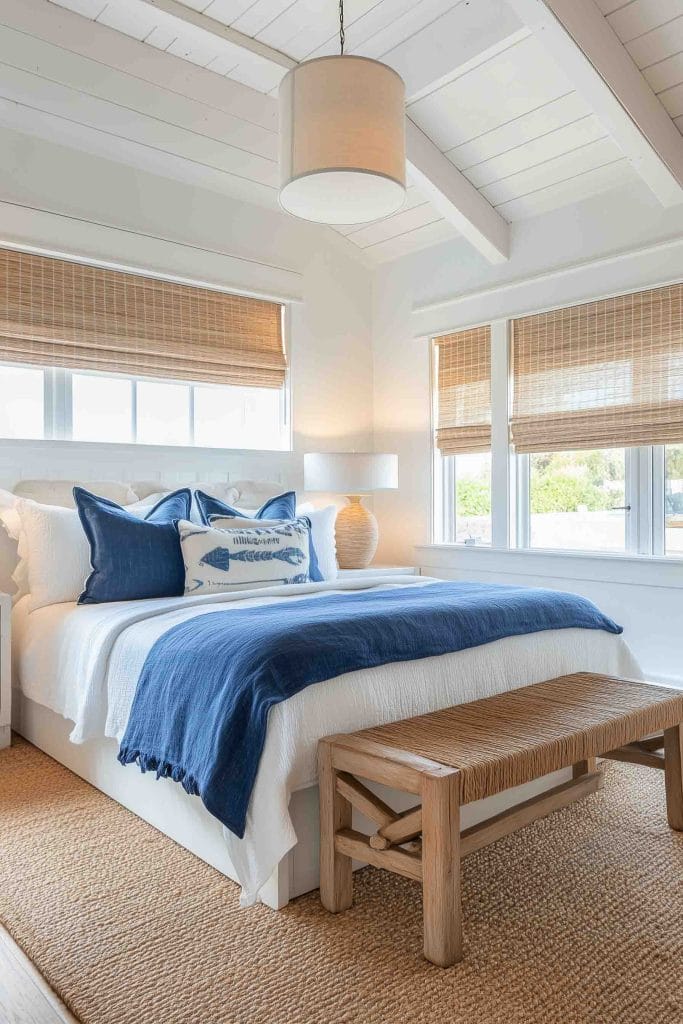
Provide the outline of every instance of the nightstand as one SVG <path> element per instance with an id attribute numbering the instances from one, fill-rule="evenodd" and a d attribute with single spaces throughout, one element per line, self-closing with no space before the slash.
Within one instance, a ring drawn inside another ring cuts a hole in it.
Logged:
<path id="1" fill-rule="evenodd" d="M 371 565 L 363 569 L 339 569 L 338 574 L 339 578 L 361 578 L 371 576 L 414 575 L 420 575 L 419 569 L 414 566 Z"/>
<path id="2" fill-rule="evenodd" d="M 0 594 L 0 749 L 10 745 L 11 723 L 11 666 L 10 639 L 12 600 L 11 596 L 7 594 Z"/>

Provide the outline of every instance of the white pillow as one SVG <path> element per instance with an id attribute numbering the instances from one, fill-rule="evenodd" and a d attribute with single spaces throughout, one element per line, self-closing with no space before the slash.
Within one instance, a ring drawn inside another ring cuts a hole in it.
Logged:
<path id="1" fill-rule="evenodd" d="M 46 505 L 75 509 L 75 502 L 73 498 L 73 487 L 77 485 L 97 495 L 108 499 L 122 505 L 129 504 L 136 501 L 138 496 L 127 483 L 113 481 L 91 482 L 83 482 L 75 480 L 20 480 L 13 489 L 16 496 Z"/>
<path id="2" fill-rule="evenodd" d="M 19 588 L 15 601 L 26 593 L 30 594 L 29 611 L 52 604 L 77 601 L 84 588 L 85 582 L 91 571 L 90 546 L 76 509 L 41 504 L 27 499 L 17 499 L 13 510 L 15 519 L 10 521 L 18 546 L 19 563 L 12 578 Z M 132 514 L 143 517 L 152 506 L 145 501 L 126 506 Z M 6 523 L 7 512 L 3 517 Z"/>
<path id="3" fill-rule="evenodd" d="M 317 558 L 320 573 L 324 580 L 335 580 L 338 575 L 336 552 L 335 524 L 337 511 L 336 507 L 332 505 L 319 510 L 310 505 L 297 506 L 297 515 L 309 517 L 311 524 L 311 539 Z M 217 516 L 213 514 L 210 518 L 211 527 L 222 529 L 232 529 L 239 525 L 254 527 L 265 525 L 271 526 L 280 525 L 287 520 L 259 520 L 247 518 Z"/>
<path id="4" fill-rule="evenodd" d="M 30 598 L 29 612 L 47 605 L 76 601 L 80 595 L 91 569 L 90 558 L 90 547 L 76 510 L 56 506 L 44 505 L 24 499 L 19 506 L 28 560 L 28 578 Z"/>
<path id="5" fill-rule="evenodd" d="M 226 503 L 243 510 L 258 510 L 270 498 L 293 489 L 279 482 L 244 480 L 232 481 L 232 485 L 236 491 L 236 497 L 231 501 L 224 499 Z"/>
<path id="6" fill-rule="evenodd" d="M 185 567 L 185 594 L 235 591 L 261 586 L 309 582 L 310 529 L 307 520 L 303 518 L 272 526 L 265 526 L 262 520 L 257 527 L 235 526 L 225 529 L 201 526 L 182 519 L 177 525 Z"/>
<path id="7" fill-rule="evenodd" d="M 157 481 L 135 481 L 130 485 L 139 499 L 149 502 L 155 501 L 166 494 L 181 487 L 186 486 L 193 490 L 199 490 L 230 505 L 234 505 L 239 493 L 236 487 L 232 484 L 224 481 L 202 482 L 193 481 L 169 483 Z"/>
<path id="8" fill-rule="evenodd" d="M 28 593 L 28 565 L 26 545 L 23 535 L 21 519 L 18 509 L 20 499 L 10 492 L 0 489 L 0 521 L 10 539 L 17 542 L 17 562 L 11 577 L 17 589 L 12 598 L 14 604 Z"/>
<path id="9" fill-rule="evenodd" d="M 44 505 L 0 489 L 0 522 L 11 539 L 17 542 L 17 562 L 11 577 L 17 589 L 12 598 L 14 604 L 30 591 L 30 547 L 21 511 L 26 507 L 28 516 L 37 531 L 32 533 L 33 540 L 40 536 L 41 531 L 37 526 L 37 521 L 33 515 L 31 506 L 49 511 L 55 509 L 68 511 L 77 516 L 75 508 L 68 509 L 60 505 Z M 144 516 L 162 495 L 158 495 L 126 506 L 127 510 L 136 515 Z M 82 584 L 76 594 L 65 600 L 76 600 L 82 589 Z M 39 551 L 43 552 L 43 542 L 39 540 Z M 41 524 L 50 526 L 44 517 Z M 34 565 L 34 578 L 38 572 L 38 568 Z M 80 565 L 82 560 L 76 559 L 76 566 Z M 74 587 L 69 587 L 67 592 L 72 593 Z"/>
<path id="10" fill-rule="evenodd" d="M 309 504 L 297 506 L 297 515 L 305 515 L 311 520 L 311 538 L 316 554 L 319 568 L 324 580 L 335 580 L 338 575 L 335 526 L 337 513 L 337 507 L 333 504 L 318 510 Z"/>
<path id="11" fill-rule="evenodd" d="M 159 492 L 147 496 L 123 507 L 132 514 L 138 516 L 143 517 L 164 497 L 171 492 Z"/>
<path id="12" fill-rule="evenodd" d="M 231 505 L 235 502 L 239 493 L 237 489 L 233 484 L 226 482 L 206 481 L 195 481 L 187 485 L 194 491 L 199 490 L 208 495 Z"/>

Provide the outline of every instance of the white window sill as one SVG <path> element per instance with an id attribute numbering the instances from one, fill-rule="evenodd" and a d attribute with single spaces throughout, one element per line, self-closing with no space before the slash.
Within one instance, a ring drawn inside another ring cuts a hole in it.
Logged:
<path id="1" fill-rule="evenodd" d="M 215 453 L 220 452 L 232 455 L 243 455 L 247 457 L 254 457 L 274 455 L 291 455 L 293 451 L 292 447 L 276 449 L 260 449 L 220 448 L 203 445 L 159 444 L 129 441 L 124 442 L 55 438 L 0 438 L 0 447 L 10 450 L 32 449 L 62 451 L 74 453 L 80 450 L 91 455 L 95 452 L 114 453 L 132 455 L 137 452 L 175 452 L 182 456 L 189 456 L 193 453 Z"/>
<path id="2" fill-rule="evenodd" d="M 453 544 L 433 544 L 416 547 L 416 563 L 426 573 L 436 569 L 455 570 L 460 573 L 475 570 L 495 574 L 587 580 L 683 589 L 683 559 L 671 557 L 654 557 L 629 553 L 565 551 L 540 549 L 496 548 L 486 545 Z"/>

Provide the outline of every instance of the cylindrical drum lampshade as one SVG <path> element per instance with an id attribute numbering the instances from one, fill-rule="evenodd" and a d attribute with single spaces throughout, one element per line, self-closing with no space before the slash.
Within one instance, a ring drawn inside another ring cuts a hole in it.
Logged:
<path id="1" fill-rule="evenodd" d="M 287 73 L 280 86 L 280 203 L 286 211 L 304 219 L 330 224 L 349 224 L 362 223 L 390 215 L 400 209 L 405 199 L 405 89 L 403 81 L 395 71 L 378 61 L 353 55 L 323 57 L 304 62 Z"/>
<path id="2" fill-rule="evenodd" d="M 304 458 L 304 490 L 354 495 L 398 487 L 398 455 L 383 453 L 305 453 Z"/>

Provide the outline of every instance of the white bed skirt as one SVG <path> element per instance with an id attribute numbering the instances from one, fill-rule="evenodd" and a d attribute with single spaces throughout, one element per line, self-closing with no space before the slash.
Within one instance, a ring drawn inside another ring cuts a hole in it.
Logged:
<path id="1" fill-rule="evenodd" d="M 208 812 L 200 800 L 187 794 L 182 787 L 167 779 L 156 779 L 152 773 L 128 772 L 117 762 L 118 743 L 112 739 L 93 740 L 84 744 L 73 744 L 68 739 L 74 724 L 40 704 L 25 697 L 18 689 L 13 693 L 13 730 L 101 791 L 174 840 L 220 872 L 236 882 L 238 878 L 229 857 L 221 823 Z M 290 897 L 289 858 L 285 858 L 263 890 L 263 902 L 275 909 L 285 906 Z"/>
<path id="2" fill-rule="evenodd" d="M 68 739 L 72 723 L 15 690 L 13 696 L 13 727 L 15 732 L 229 878 L 237 882 L 237 874 L 231 862 L 220 822 L 207 811 L 201 801 L 170 780 L 123 769 L 116 759 L 118 744 L 112 739 L 93 740 L 84 744 L 73 744 Z M 316 889 L 319 883 L 318 788 L 313 786 L 293 793 L 290 803 L 290 814 L 298 839 L 297 845 L 282 860 L 260 893 L 261 902 L 276 910 L 284 908 L 290 899 Z M 572 772 L 562 771 L 463 808 L 461 826 L 465 829 L 570 778 Z M 372 784 L 373 789 L 399 811 L 414 804 L 414 797 Z M 354 828 L 368 832 L 375 831 L 370 822 L 354 814 Z"/>

